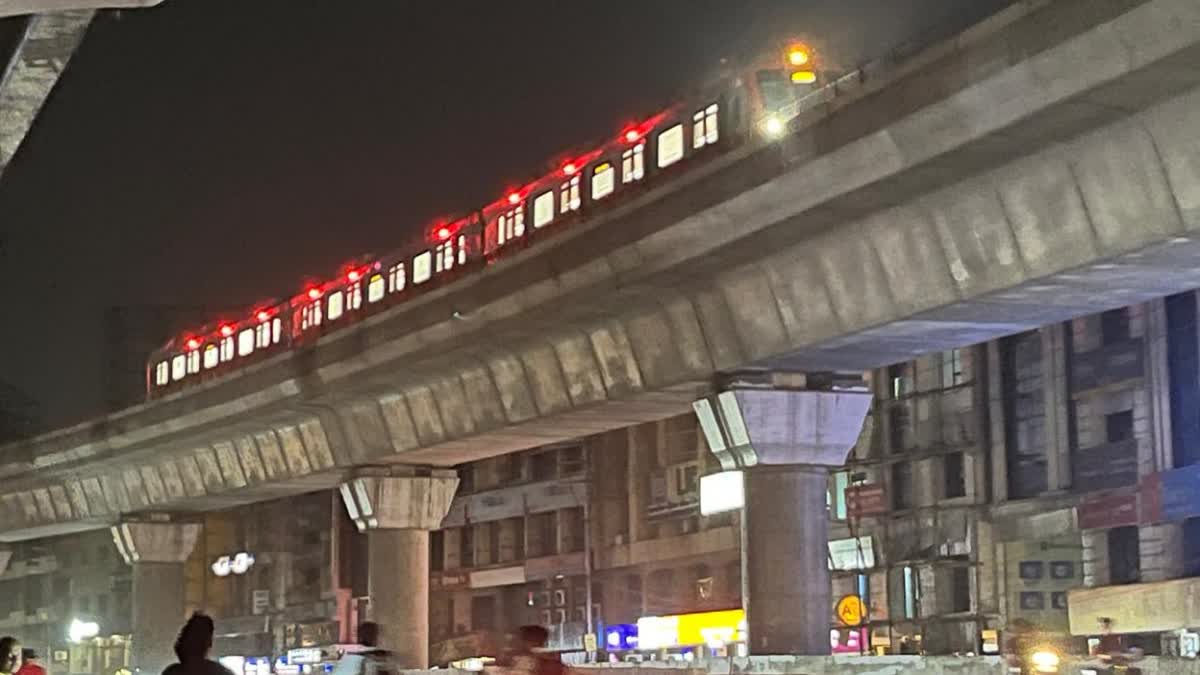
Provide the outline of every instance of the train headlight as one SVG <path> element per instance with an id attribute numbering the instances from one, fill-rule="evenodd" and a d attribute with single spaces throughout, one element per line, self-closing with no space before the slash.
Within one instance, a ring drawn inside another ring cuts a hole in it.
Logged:
<path id="1" fill-rule="evenodd" d="M 761 127 L 763 134 L 770 139 L 777 139 L 783 136 L 786 130 L 786 126 L 783 120 L 779 117 L 775 115 L 770 115 L 763 120 Z"/>
<path id="2" fill-rule="evenodd" d="M 1060 658 L 1058 654 L 1052 651 L 1044 650 L 1035 651 L 1031 656 L 1031 662 L 1036 670 L 1040 672 L 1049 673 L 1057 672 L 1060 664 Z"/>

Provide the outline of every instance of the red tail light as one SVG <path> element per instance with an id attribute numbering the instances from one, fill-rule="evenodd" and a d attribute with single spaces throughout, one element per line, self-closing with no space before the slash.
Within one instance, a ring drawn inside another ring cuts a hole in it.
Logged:
<path id="1" fill-rule="evenodd" d="M 193 350 L 199 348 L 200 344 L 201 344 L 199 340 L 195 338 L 189 338 L 186 343 L 189 350 Z"/>
<path id="2" fill-rule="evenodd" d="M 361 275 L 359 271 L 355 270 L 348 271 L 347 278 L 349 282 L 355 282 L 359 280 Z"/>
<path id="3" fill-rule="evenodd" d="M 508 202 L 513 205 L 518 204 L 521 200 L 521 195 L 517 192 L 513 192 L 508 195 Z"/>
<path id="4" fill-rule="evenodd" d="M 451 231 L 448 227 L 442 226 L 437 229 L 435 234 L 438 240 L 442 240 L 443 241 L 449 239 L 451 235 Z"/>
<path id="5" fill-rule="evenodd" d="M 308 289 L 307 294 L 310 299 L 315 300 L 321 297 L 321 290 L 317 288 L 313 287 Z"/>
<path id="6" fill-rule="evenodd" d="M 573 163 L 569 163 L 564 166 L 562 170 L 565 176 L 572 176 L 578 171 L 578 167 Z"/>
<path id="7" fill-rule="evenodd" d="M 259 310 L 256 314 L 256 318 L 261 322 L 265 322 L 269 320 L 270 316 L 269 312 L 265 310 Z"/>
<path id="8" fill-rule="evenodd" d="M 641 132 L 637 129 L 628 129 L 624 134 L 624 140 L 629 143 L 633 143 L 639 140 L 642 136 Z"/>

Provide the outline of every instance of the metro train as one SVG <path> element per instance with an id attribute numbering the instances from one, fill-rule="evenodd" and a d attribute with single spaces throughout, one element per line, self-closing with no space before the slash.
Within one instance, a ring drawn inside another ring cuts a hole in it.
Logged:
<path id="1" fill-rule="evenodd" d="M 146 373 L 148 399 L 156 399 L 226 374 L 280 352 L 308 347 L 321 337 L 478 270 L 536 242 L 559 233 L 702 164 L 747 143 L 764 143 L 783 135 L 800 99 L 816 90 L 824 79 L 812 65 L 809 48 L 794 44 L 785 49 L 782 62 L 775 56 L 718 77 L 698 94 L 623 129 L 612 138 L 558 162 L 542 176 L 465 215 L 429 224 L 419 242 L 405 248 L 345 266 L 336 277 L 306 286 L 292 297 L 255 306 L 238 318 L 221 321 L 175 337 L 149 356 Z"/>

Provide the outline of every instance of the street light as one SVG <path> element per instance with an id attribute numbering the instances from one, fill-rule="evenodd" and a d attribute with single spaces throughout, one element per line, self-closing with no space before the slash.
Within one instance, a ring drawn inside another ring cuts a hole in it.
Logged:
<path id="1" fill-rule="evenodd" d="M 77 644 L 89 639 L 96 637 L 99 633 L 99 627 L 98 623 L 90 621 L 82 621 L 78 619 L 73 619 L 68 629 L 68 637 L 70 641 Z"/>

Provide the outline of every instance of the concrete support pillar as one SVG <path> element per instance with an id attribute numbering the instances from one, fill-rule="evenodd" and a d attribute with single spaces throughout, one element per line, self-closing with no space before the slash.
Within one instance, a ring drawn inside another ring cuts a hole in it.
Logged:
<path id="1" fill-rule="evenodd" d="M 429 667 L 429 532 L 439 527 L 449 510 L 459 481 L 452 471 L 433 471 L 425 475 L 396 475 L 385 471 L 370 475 L 360 475 L 341 487 L 342 498 L 351 518 L 368 537 L 368 570 L 369 618 L 380 625 L 380 646 L 394 652 L 398 666 L 405 669 L 423 669 Z"/>
<path id="2" fill-rule="evenodd" d="M 830 650 L 830 627 L 833 615 L 828 557 L 828 519 L 825 514 L 828 469 L 822 466 L 790 465 L 755 467 L 745 473 L 747 536 L 748 626 L 752 653 L 787 654 L 828 654 Z"/>
<path id="3" fill-rule="evenodd" d="M 1047 450 L 1047 484 L 1050 491 L 1070 489 L 1072 482 L 1072 458 L 1070 453 L 1069 412 L 1071 404 L 1070 384 L 1067 375 L 1068 350 L 1066 333 L 1068 324 L 1050 324 L 1041 329 L 1041 359 L 1044 393 L 1044 437 Z"/>
<path id="4" fill-rule="evenodd" d="M 172 649 L 175 638 L 185 618 L 184 596 L 185 586 L 184 563 L 191 554 L 200 533 L 201 525 L 196 523 L 146 522 L 128 522 L 113 527 L 112 532 L 115 544 L 126 562 L 132 566 L 132 623 L 131 664 L 133 669 L 149 673 L 159 672 L 176 660 Z"/>
<path id="5" fill-rule="evenodd" d="M 829 468 L 843 465 L 851 448 L 859 441 L 872 400 L 868 390 L 818 390 L 798 388 L 808 383 L 804 375 L 774 374 L 771 381 L 776 387 L 734 388 L 693 404 L 707 443 L 725 469 L 743 469 L 745 493 L 743 574 L 750 654 L 829 655 L 829 631 L 833 621 L 830 574 L 828 567 L 828 522 L 826 496 Z"/>

